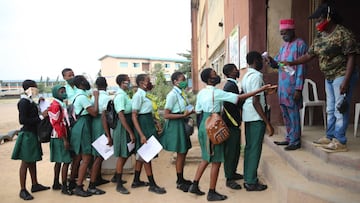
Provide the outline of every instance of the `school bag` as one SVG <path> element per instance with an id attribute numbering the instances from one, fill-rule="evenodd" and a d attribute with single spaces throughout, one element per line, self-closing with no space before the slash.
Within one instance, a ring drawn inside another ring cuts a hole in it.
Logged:
<path id="1" fill-rule="evenodd" d="M 206 119 L 205 124 L 206 132 L 212 144 L 216 145 L 222 143 L 228 139 L 230 135 L 229 129 L 224 121 L 223 122 L 222 116 L 215 112 L 212 112 L 210 116 Z M 212 97 L 213 107 L 214 105 L 214 91 Z"/>
<path id="2" fill-rule="evenodd" d="M 43 119 L 42 119 L 38 125 L 37 132 L 39 139 L 40 142 L 42 143 L 46 143 L 50 141 L 52 130 L 53 132 L 53 128 L 50 122 L 50 120 L 49 116 L 48 116 Z"/>
<path id="3" fill-rule="evenodd" d="M 105 115 L 106 121 L 109 127 L 113 129 L 115 129 L 117 125 L 118 119 L 118 114 L 116 112 L 113 100 L 109 100 L 108 105 L 107 103 L 107 107 L 105 111 Z"/>

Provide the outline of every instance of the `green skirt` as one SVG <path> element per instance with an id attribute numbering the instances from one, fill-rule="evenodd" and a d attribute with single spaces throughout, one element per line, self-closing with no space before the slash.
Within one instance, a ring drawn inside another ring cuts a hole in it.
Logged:
<path id="1" fill-rule="evenodd" d="M 120 120 L 118 120 L 116 127 L 113 132 L 113 136 L 114 156 L 117 157 L 122 157 L 126 158 L 130 156 L 130 155 L 134 153 L 134 150 L 131 152 L 128 151 L 127 142 L 128 144 L 131 140 L 129 134 L 126 130 L 124 126 L 123 127 Z M 131 129 L 134 129 L 132 120 L 131 116 L 131 112 L 130 114 L 125 114 L 125 117 L 127 122 Z"/>
<path id="2" fill-rule="evenodd" d="M 11 158 L 11 159 L 16 160 L 21 160 L 27 162 L 34 162 L 42 160 L 42 155 L 43 155 L 42 151 L 41 144 L 38 140 L 38 136 L 32 132 L 28 131 L 20 131 L 17 138 L 13 151 Z"/>
<path id="3" fill-rule="evenodd" d="M 165 121 L 165 125 L 163 134 L 160 139 L 164 149 L 168 151 L 181 153 L 185 153 L 192 147 L 190 139 L 190 137 L 185 134 L 184 121 L 183 119 L 170 119 Z"/>
<path id="4" fill-rule="evenodd" d="M 141 128 L 146 138 L 147 139 L 151 137 L 153 135 L 159 140 L 157 132 L 155 127 L 154 120 L 151 113 L 147 113 L 149 114 L 139 114 L 138 117 L 138 121 Z M 135 145 L 135 149 L 136 151 L 140 148 L 142 144 L 141 143 L 140 136 L 135 129 L 135 140 L 136 138 Z"/>
<path id="5" fill-rule="evenodd" d="M 97 139 L 103 134 L 105 134 L 105 131 L 103 127 L 102 122 L 101 115 L 96 116 L 98 117 L 92 118 L 92 126 L 91 124 L 92 130 L 92 142 L 93 142 Z M 101 156 L 96 150 L 96 149 L 92 147 L 92 155 L 97 156 Z"/>
<path id="6" fill-rule="evenodd" d="M 50 141 L 50 160 L 51 162 L 62 163 L 70 163 L 72 160 L 70 153 L 70 151 L 65 149 L 63 140 L 58 138 L 51 138 Z"/>
<path id="7" fill-rule="evenodd" d="M 205 123 L 206 119 L 210 116 L 211 113 L 207 112 L 205 112 L 204 111 L 202 120 L 199 127 L 198 134 L 198 139 L 200 144 L 202 156 L 202 159 L 209 162 L 224 162 L 224 143 L 211 146 L 212 145 L 208 137 L 206 132 Z"/>
<path id="8" fill-rule="evenodd" d="M 79 154 L 91 154 L 92 150 L 91 133 L 91 117 L 90 115 L 86 115 L 80 117 L 72 128 L 71 131 L 70 143 L 73 151 L 78 155 Z"/>

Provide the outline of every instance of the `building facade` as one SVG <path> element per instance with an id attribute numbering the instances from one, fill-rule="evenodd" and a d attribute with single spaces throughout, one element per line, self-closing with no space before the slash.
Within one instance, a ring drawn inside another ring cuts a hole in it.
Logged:
<path id="1" fill-rule="evenodd" d="M 135 85 L 135 82 L 137 75 L 145 73 L 150 74 L 154 72 L 156 67 L 161 65 L 163 72 L 164 70 L 164 75 L 167 81 L 170 81 L 171 74 L 177 70 L 181 67 L 182 63 L 187 62 L 187 60 L 175 59 L 160 58 L 152 57 L 145 57 L 125 56 L 105 55 L 98 60 L 101 62 L 101 75 L 107 79 L 108 84 L 109 88 L 113 88 L 118 86 L 116 83 L 116 79 L 117 75 L 121 74 L 125 74 L 129 75 L 132 84 Z M 152 79 L 154 83 L 154 78 L 152 78 Z"/>

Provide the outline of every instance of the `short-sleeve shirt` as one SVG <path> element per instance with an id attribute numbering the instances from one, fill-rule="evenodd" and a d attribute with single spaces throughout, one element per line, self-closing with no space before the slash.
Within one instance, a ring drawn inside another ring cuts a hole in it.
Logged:
<path id="1" fill-rule="evenodd" d="M 92 106 L 92 103 L 90 99 L 85 95 L 87 95 L 85 91 L 81 89 L 77 89 L 76 92 L 76 94 L 74 98 L 75 99 L 73 104 L 75 112 L 77 115 L 82 111 L 81 115 L 87 115 L 88 113 L 86 109 L 91 106 Z M 81 110 L 84 109 L 83 111 Z"/>
<path id="2" fill-rule="evenodd" d="M 109 95 L 106 91 L 102 90 L 99 90 L 98 107 L 98 113 L 100 114 L 107 109 L 107 105 L 110 100 L 111 99 Z M 92 100 L 92 104 L 94 104 L 94 97 L 92 97 L 91 102 Z"/>
<path id="3" fill-rule="evenodd" d="M 143 114 L 152 113 L 153 109 L 152 107 L 152 103 L 150 99 L 146 97 L 146 91 L 140 88 L 138 88 L 136 93 L 133 95 L 132 102 L 132 110 L 138 112 L 138 114 Z"/>
<path id="4" fill-rule="evenodd" d="M 244 93 L 248 93 L 256 90 L 262 87 L 264 83 L 263 81 L 263 77 L 262 73 L 258 71 L 253 68 L 248 68 L 247 72 L 242 80 L 242 85 Z M 262 120 L 262 119 L 255 109 L 253 105 L 253 97 L 248 97 L 245 101 L 243 105 L 242 117 L 244 122 L 248 122 Z M 260 96 L 260 103 L 264 111 L 265 107 L 265 97 L 264 92 L 259 92 L 261 93 L 256 94 Z"/>
<path id="5" fill-rule="evenodd" d="M 67 96 L 68 104 L 71 104 L 72 103 L 74 98 L 76 94 L 76 89 L 77 89 L 74 85 L 74 87 L 71 86 L 67 83 L 66 82 L 65 88 Z"/>
<path id="6" fill-rule="evenodd" d="M 324 73 L 326 80 L 332 80 L 340 76 L 344 76 L 346 72 L 347 58 L 348 54 L 355 54 L 357 50 L 356 45 L 355 37 L 349 30 L 344 27 L 340 25 L 336 25 L 336 27 L 333 32 L 328 35 L 321 35 L 316 38 L 308 51 L 309 56 L 318 56 L 319 60 L 320 70 Z"/>
<path id="7" fill-rule="evenodd" d="M 186 103 L 185 97 L 184 99 L 181 94 L 181 90 L 178 87 L 174 86 L 172 90 L 168 93 L 166 98 L 165 109 L 167 109 L 171 111 L 171 113 L 181 113 L 185 111 Z"/>
<path id="8" fill-rule="evenodd" d="M 227 92 L 223 90 L 216 88 L 213 86 L 208 85 L 200 91 L 197 96 L 196 107 L 195 105 L 195 110 L 197 113 L 206 112 L 210 113 L 213 112 L 220 112 L 222 106 L 224 101 L 226 101 L 235 104 L 238 102 L 238 95 L 230 92 Z M 214 101 L 213 103 L 213 99 L 214 97 Z"/>
<path id="9" fill-rule="evenodd" d="M 127 94 L 123 89 L 119 88 L 119 89 L 116 94 L 114 98 L 114 104 L 116 112 L 119 113 L 120 111 L 124 111 L 124 114 L 128 114 L 131 113 L 132 109 L 132 102 L 130 98 Z"/>

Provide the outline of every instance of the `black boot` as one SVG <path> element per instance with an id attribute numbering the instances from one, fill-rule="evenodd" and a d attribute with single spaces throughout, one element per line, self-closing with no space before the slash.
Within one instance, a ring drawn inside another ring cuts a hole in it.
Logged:
<path id="1" fill-rule="evenodd" d="M 69 189 L 69 185 L 68 187 L 66 183 L 63 183 L 61 191 L 63 193 L 61 194 L 71 195 L 74 193 Z"/>
<path id="2" fill-rule="evenodd" d="M 117 173 L 116 176 L 116 191 L 120 192 L 122 194 L 130 194 L 130 193 L 123 185 L 123 183 L 121 179 L 122 177 L 122 173 Z"/>

